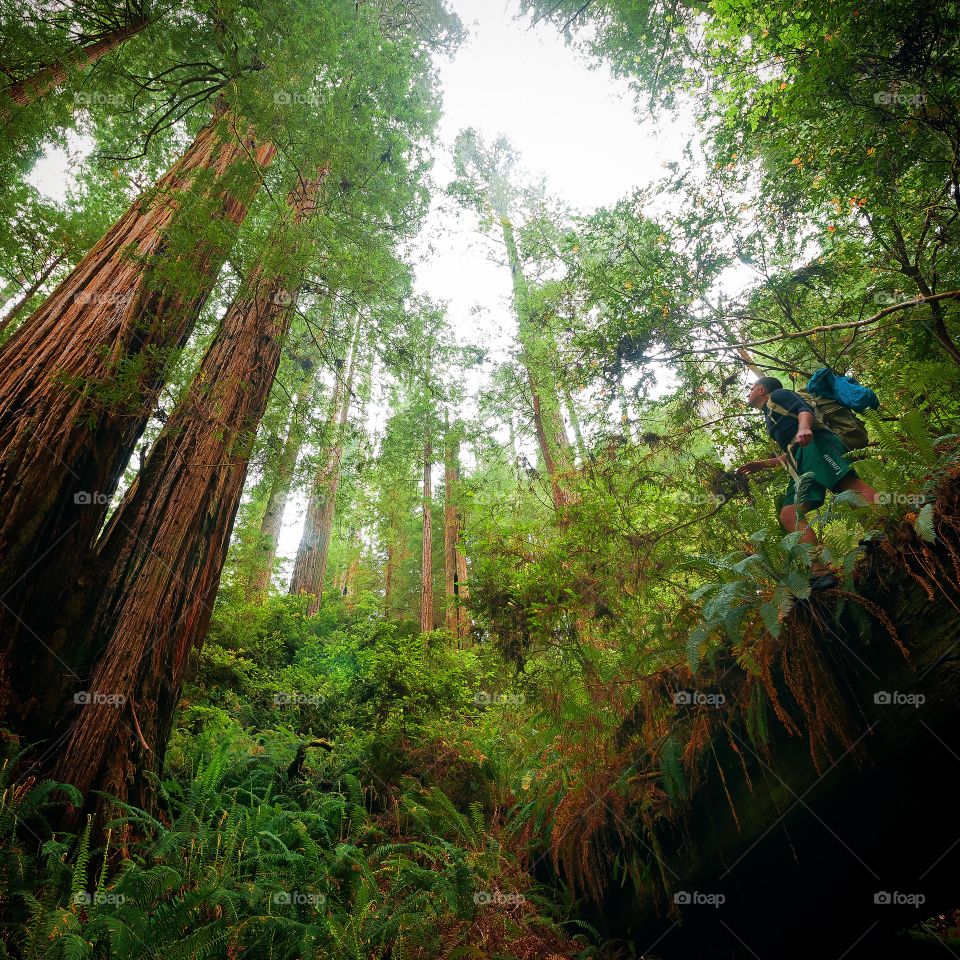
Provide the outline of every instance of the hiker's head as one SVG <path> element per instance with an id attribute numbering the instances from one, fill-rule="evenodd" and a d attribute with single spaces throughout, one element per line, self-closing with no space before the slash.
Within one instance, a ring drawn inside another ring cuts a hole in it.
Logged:
<path id="1" fill-rule="evenodd" d="M 771 392 L 784 388 L 781 381 L 773 377 L 761 377 L 752 386 L 748 395 L 747 400 L 748 405 L 756 409 L 762 408 Z"/>

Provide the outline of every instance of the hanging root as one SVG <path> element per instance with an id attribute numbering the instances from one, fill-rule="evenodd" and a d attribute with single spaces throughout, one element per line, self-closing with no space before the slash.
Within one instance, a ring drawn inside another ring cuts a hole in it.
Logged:
<path id="1" fill-rule="evenodd" d="M 820 634 L 805 620 L 796 618 L 778 646 L 778 666 L 790 693 L 805 719 L 811 758 L 819 773 L 823 759 L 832 759 L 831 741 L 835 739 L 848 752 L 861 759 L 863 751 L 850 709 L 820 648 Z"/>

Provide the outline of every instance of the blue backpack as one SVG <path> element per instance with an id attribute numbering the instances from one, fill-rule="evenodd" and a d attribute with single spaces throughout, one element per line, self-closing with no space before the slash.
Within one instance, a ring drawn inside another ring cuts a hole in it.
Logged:
<path id="1" fill-rule="evenodd" d="M 835 401 L 856 412 L 862 412 L 867 409 L 875 409 L 879 407 L 879 399 L 874 391 L 860 384 L 853 377 L 837 375 L 831 368 L 825 367 L 817 370 L 810 378 L 806 386 L 806 391 L 812 395 Z"/>
<path id="2" fill-rule="evenodd" d="M 814 406 L 816 416 L 831 430 L 839 436 L 849 451 L 867 446 L 869 439 L 866 426 L 854 413 L 879 407 L 879 400 L 874 391 L 860 384 L 851 377 L 838 375 L 828 367 L 817 370 L 810 378 L 804 391 L 797 391 Z"/>

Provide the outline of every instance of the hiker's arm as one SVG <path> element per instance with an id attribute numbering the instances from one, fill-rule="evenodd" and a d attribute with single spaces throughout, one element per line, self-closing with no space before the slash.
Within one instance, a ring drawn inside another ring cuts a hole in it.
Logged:
<path id="1" fill-rule="evenodd" d="M 808 445 L 813 440 L 812 424 L 813 426 L 814 416 L 811 412 L 802 411 L 797 414 L 799 426 L 795 437 L 792 443 L 802 446 Z"/>
<path id="2" fill-rule="evenodd" d="M 776 457 L 757 461 L 752 461 L 744 464 L 736 468 L 736 472 L 742 474 L 748 474 L 777 467 L 786 462 L 786 454 L 782 454 Z"/>

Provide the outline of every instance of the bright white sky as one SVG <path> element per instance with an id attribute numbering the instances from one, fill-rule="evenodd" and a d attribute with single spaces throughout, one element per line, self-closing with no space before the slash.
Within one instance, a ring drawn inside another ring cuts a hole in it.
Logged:
<path id="1" fill-rule="evenodd" d="M 611 203 L 664 174 L 664 161 L 680 159 L 684 136 L 668 118 L 666 130 L 657 130 L 651 122 L 638 123 L 626 83 L 614 80 L 606 68 L 592 69 L 565 44 L 556 29 L 546 24 L 532 29 L 514 19 L 518 10 L 514 0 L 449 0 L 471 34 L 452 62 L 442 64 L 443 112 L 439 133 L 443 148 L 434 173 L 443 186 L 451 179 L 450 151 L 459 130 L 474 126 L 487 141 L 505 134 L 520 153 L 525 167 L 533 173 L 546 175 L 548 189 L 569 206 L 585 212 Z M 515 326 L 509 304 L 511 279 L 505 267 L 490 260 L 492 246 L 472 231 L 471 217 L 457 212 L 449 202 L 434 211 L 424 235 L 434 244 L 433 254 L 416 269 L 419 291 L 450 304 L 449 318 L 460 337 L 498 348 L 509 342 Z M 482 332 L 470 307 L 482 305 Z"/>

